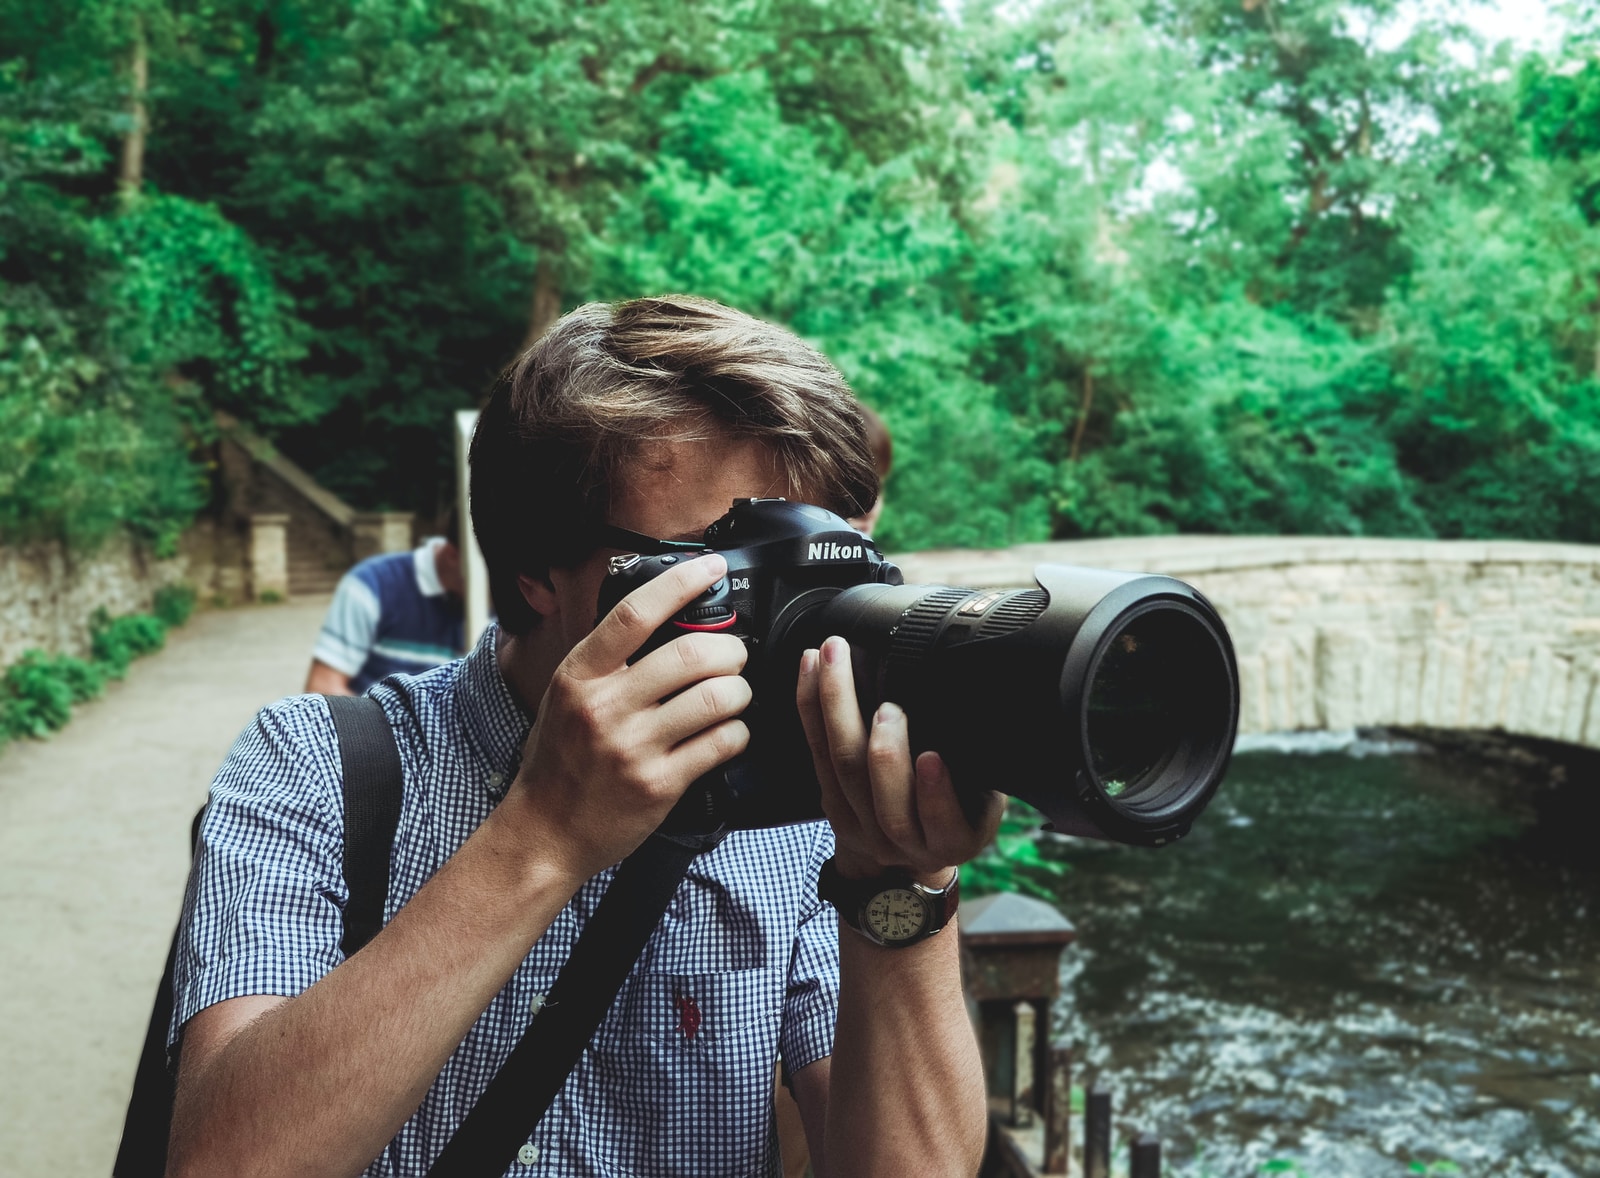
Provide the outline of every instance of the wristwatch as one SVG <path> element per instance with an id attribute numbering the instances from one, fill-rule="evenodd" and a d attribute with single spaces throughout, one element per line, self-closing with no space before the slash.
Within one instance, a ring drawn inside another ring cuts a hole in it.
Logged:
<path id="1" fill-rule="evenodd" d="M 948 884 L 941 889 L 928 888 L 903 871 L 893 871 L 865 879 L 847 879 L 839 875 L 832 857 L 819 870 L 818 891 L 820 898 L 836 907 L 843 922 L 877 945 L 897 949 L 921 942 L 942 930 L 955 914 L 959 900 L 959 870 L 954 871 Z"/>

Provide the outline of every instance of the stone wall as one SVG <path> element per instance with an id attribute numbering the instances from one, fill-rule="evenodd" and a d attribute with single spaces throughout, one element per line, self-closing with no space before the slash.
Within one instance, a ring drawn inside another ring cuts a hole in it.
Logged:
<path id="1" fill-rule="evenodd" d="M 155 590 L 165 583 L 188 580 L 190 561 L 185 555 L 171 560 L 154 560 L 125 538 L 117 538 L 90 555 L 68 554 L 60 544 L 41 544 L 18 548 L 0 546 L 0 669 L 10 664 L 29 648 L 83 656 L 89 652 L 88 618 L 101 606 L 113 615 L 149 610 Z"/>
<path id="2" fill-rule="evenodd" d="M 998 552 L 919 553 L 900 559 L 908 581 L 988 586 L 1030 584 L 1032 565 L 1047 562 L 1165 573 L 1189 581 L 1211 598 L 1229 627 L 1240 663 L 1242 732 L 1386 725 L 1496 730 L 1600 748 L 1600 548 L 1576 545 L 1502 542 L 1183 536 L 1030 545 Z"/>

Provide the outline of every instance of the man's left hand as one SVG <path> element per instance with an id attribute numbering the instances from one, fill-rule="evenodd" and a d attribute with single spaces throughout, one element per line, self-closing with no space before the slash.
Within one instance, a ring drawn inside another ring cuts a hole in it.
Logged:
<path id="1" fill-rule="evenodd" d="M 947 766 L 935 751 L 925 751 L 912 760 L 906 713 L 892 701 L 881 704 L 869 724 L 863 721 L 852 674 L 850 647 L 844 639 L 833 637 L 801 658 L 796 701 L 819 778 L 823 808 L 835 831 L 837 869 L 846 878 L 868 878 L 892 867 L 906 869 L 927 885 L 942 886 L 948 879 L 951 867 L 968 861 L 994 839 L 1004 804 L 1004 796 L 991 790 L 982 794 L 971 818 L 958 797 Z"/>

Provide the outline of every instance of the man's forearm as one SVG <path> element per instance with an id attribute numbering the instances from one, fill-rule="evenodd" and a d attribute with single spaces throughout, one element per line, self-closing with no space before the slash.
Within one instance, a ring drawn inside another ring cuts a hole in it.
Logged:
<path id="1" fill-rule="evenodd" d="M 582 881 L 563 871 L 528 861 L 526 835 L 498 810 L 371 943 L 304 993 L 264 1013 L 238 1031 L 208 1036 L 201 1011 L 187 1031 L 175 1113 L 170 1174 L 355 1174 L 371 1162 L 414 1111 L 448 1058 Z"/>
<path id="2" fill-rule="evenodd" d="M 980 1165 L 986 1129 L 986 1099 L 980 1060 L 961 988 L 957 934 L 954 923 L 932 939 L 906 949 L 882 949 L 840 924 L 841 995 L 828 1095 L 823 1174 L 828 1178 L 906 1173 L 971 1178 Z"/>
<path id="3" fill-rule="evenodd" d="M 350 676 L 317 659 L 313 659 L 304 688 L 304 692 L 331 695 L 353 695 Z"/>

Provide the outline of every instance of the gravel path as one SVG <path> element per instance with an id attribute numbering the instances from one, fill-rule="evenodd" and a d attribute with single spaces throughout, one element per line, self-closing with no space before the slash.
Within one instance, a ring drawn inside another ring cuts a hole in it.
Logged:
<path id="1" fill-rule="evenodd" d="M 78 708 L 69 726 L 48 741 L 15 741 L 0 751 L 0 1154 L 0 1176 L 108 1175 L 118 1145 L 128 1092 L 187 873 L 189 824 L 231 743 L 260 706 L 300 688 L 328 597 L 315 597 L 275 606 L 203 612 L 169 635 L 167 649 L 134 663 L 125 681 L 110 686 L 103 698 Z"/>

